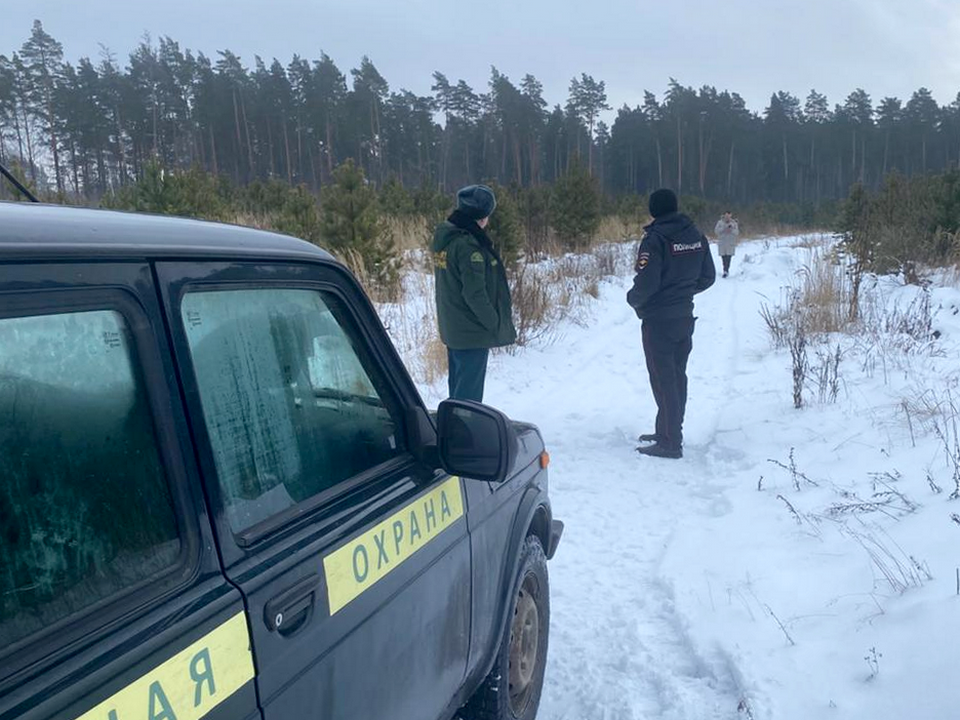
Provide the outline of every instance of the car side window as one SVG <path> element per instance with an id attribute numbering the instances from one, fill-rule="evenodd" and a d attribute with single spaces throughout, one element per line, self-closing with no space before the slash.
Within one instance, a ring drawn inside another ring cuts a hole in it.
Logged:
<path id="1" fill-rule="evenodd" d="M 121 314 L 109 310 L 0 319 L 0 647 L 4 647 L 152 577 L 177 563 L 181 545 L 173 503 L 156 445 L 153 421 L 130 332 Z"/>
<path id="2" fill-rule="evenodd" d="M 350 329 L 341 301 L 331 294 L 309 289 L 261 289 L 190 292 L 183 298 L 181 310 L 226 514 L 232 531 L 241 532 L 340 483 L 404 453 L 399 414 L 392 406 L 382 378 Z"/>

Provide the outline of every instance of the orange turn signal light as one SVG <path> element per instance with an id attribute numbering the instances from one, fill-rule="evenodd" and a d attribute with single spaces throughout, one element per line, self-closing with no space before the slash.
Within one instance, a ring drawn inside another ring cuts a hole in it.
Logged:
<path id="1" fill-rule="evenodd" d="M 550 462 L 550 456 L 547 451 L 543 451 L 540 456 L 540 465 L 541 469 L 545 469 L 549 466 Z"/>

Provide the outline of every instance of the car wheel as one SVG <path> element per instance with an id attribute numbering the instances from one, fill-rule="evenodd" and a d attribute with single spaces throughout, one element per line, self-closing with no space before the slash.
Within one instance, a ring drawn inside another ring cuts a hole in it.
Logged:
<path id="1" fill-rule="evenodd" d="M 541 696 L 547 654 L 549 630 L 549 586 L 545 553 L 538 538 L 529 535 L 524 543 L 514 596 L 511 605 L 511 613 L 502 636 L 495 663 L 490 673 L 461 712 L 462 720 L 532 720 L 536 717 Z"/>

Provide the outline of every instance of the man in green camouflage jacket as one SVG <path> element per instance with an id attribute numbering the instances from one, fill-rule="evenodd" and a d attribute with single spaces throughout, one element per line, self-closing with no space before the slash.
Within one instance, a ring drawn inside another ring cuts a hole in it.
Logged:
<path id="1" fill-rule="evenodd" d="M 503 263 L 485 230 L 496 205 L 496 199 L 491 189 L 483 185 L 473 185 L 461 189 L 457 195 L 457 208 L 436 230 L 432 247 L 435 271 L 436 299 L 440 336 L 448 351 L 450 398 L 482 402 L 489 349 L 515 343 L 517 335 L 513 322 L 510 292 Z"/>

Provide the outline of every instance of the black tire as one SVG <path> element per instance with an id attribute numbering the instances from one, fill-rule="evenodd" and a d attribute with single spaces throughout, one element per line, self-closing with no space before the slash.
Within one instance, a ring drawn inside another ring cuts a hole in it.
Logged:
<path id="1" fill-rule="evenodd" d="M 460 713 L 461 720 L 532 720 L 536 717 L 542 692 L 549 637 L 549 585 L 545 552 L 539 539 L 534 536 L 528 536 L 523 546 L 514 596 L 511 600 L 510 613 L 497 653 L 497 657 L 491 671 Z"/>

